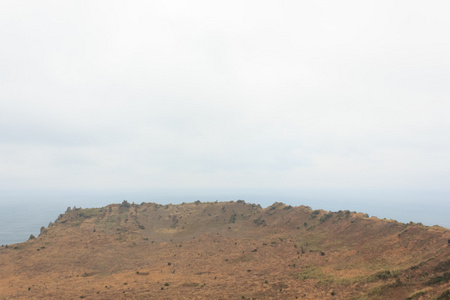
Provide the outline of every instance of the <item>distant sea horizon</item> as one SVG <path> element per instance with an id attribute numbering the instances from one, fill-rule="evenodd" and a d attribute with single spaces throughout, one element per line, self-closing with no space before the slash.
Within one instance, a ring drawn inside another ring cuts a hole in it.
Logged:
<path id="1" fill-rule="evenodd" d="M 450 228 L 450 191 L 417 191 L 395 190 L 326 190 L 322 189 L 284 190 L 278 189 L 254 190 L 210 189 L 206 190 L 184 189 L 173 190 L 165 189 L 148 190 L 94 191 L 2 191 L 0 197 L 0 245 L 7 245 L 27 241 L 31 234 L 37 237 L 42 226 L 47 227 L 50 222 L 54 222 L 60 214 L 64 213 L 68 207 L 80 207 L 84 208 L 101 207 L 126 200 L 131 203 L 152 202 L 162 204 L 176 204 L 192 202 L 199 200 L 203 202 L 219 202 L 243 200 L 249 203 L 259 204 L 263 207 L 269 206 L 275 202 L 282 202 L 288 205 L 297 206 L 304 205 L 309 206 L 313 209 L 321 209 L 329 211 L 347 210 L 361 212 L 380 218 L 393 219 L 403 223 L 415 222 L 429 226 L 438 225 L 443 227 Z"/>

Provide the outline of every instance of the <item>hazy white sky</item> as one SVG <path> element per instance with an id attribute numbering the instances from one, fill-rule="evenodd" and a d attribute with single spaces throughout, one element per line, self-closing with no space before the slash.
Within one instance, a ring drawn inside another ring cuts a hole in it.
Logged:
<path id="1" fill-rule="evenodd" d="M 0 189 L 225 188 L 395 188 L 448 189 L 450 175 L 450 1 L 110 1 L 11 1 L 0 1 Z"/>

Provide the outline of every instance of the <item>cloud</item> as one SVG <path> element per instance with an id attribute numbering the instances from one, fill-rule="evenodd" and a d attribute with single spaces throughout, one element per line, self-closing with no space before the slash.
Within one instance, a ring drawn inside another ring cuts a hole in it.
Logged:
<path id="1" fill-rule="evenodd" d="M 257 1 L 213 3 L 207 1 L 169 2 L 78 1 L 71 3 L 18 1 L 0 4 L 0 37 L 4 46 L 0 49 L 0 175 L 6 187 L 22 188 L 41 187 L 51 188 L 174 187 L 263 187 L 280 188 L 305 187 L 403 187 L 446 188 L 449 177 L 449 119 L 450 39 L 446 37 L 450 26 L 446 13 L 449 3 L 440 1 L 424 5 L 419 1 L 319 2 L 310 3 Z"/>

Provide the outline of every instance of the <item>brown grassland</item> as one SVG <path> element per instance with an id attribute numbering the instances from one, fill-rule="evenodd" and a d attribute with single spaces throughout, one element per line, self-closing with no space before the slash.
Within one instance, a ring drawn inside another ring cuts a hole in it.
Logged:
<path id="1" fill-rule="evenodd" d="M 186 203 L 175 205 L 161 205 L 152 203 L 130 204 L 126 201 L 101 208 L 70 208 L 53 223 L 41 230 L 40 236 L 23 243 L 0 246 L 0 299 L 28 299 L 32 298 L 57 299 L 321 299 L 450 299 L 450 230 L 437 226 L 430 227 L 414 223 L 405 224 L 392 220 L 380 219 L 349 211 L 328 212 L 303 206 L 293 207 L 277 202 L 266 209 L 240 200 L 236 202 Z"/>

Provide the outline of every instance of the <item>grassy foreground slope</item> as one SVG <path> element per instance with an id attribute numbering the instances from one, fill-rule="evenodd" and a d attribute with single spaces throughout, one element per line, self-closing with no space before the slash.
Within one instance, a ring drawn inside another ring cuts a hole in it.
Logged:
<path id="1" fill-rule="evenodd" d="M 404 224 L 391 220 L 384 220 L 349 211 L 330 212 L 311 209 L 305 206 L 293 207 L 278 203 L 264 209 L 259 206 L 241 201 L 205 203 L 196 202 L 177 205 L 161 205 L 152 203 L 130 204 L 126 201 L 101 208 L 69 209 L 47 228 L 42 228 L 40 236 L 23 243 L 0 247 L 0 299 L 58 298 L 65 299 L 261 299 L 450 299 L 450 230 L 437 226 L 429 227 L 414 223 Z"/>

